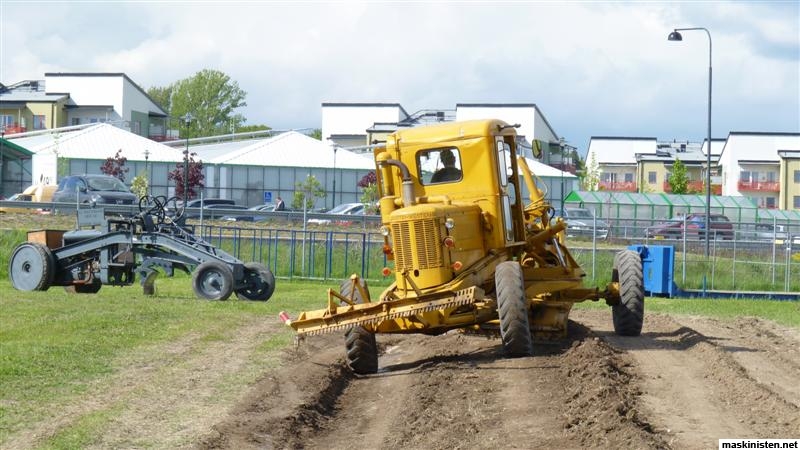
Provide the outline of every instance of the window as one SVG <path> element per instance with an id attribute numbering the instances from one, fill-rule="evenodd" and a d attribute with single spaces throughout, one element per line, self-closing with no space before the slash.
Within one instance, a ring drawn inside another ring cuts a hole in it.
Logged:
<path id="1" fill-rule="evenodd" d="M 794 179 L 794 183 L 799 184 L 800 184 L 800 170 L 794 170 L 794 176 L 793 174 Z"/>
<path id="2" fill-rule="evenodd" d="M 98 119 L 96 118 L 90 118 L 89 121 L 91 123 L 97 123 L 98 121 Z"/>
<path id="3" fill-rule="evenodd" d="M 649 171 L 648 174 L 648 183 L 651 184 L 656 184 L 657 182 L 657 175 L 655 171 Z"/>
<path id="4" fill-rule="evenodd" d="M 417 154 L 417 163 L 420 180 L 425 184 L 435 184 L 456 181 L 460 180 L 462 176 L 460 160 L 460 153 L 456 147 L 427 150 L 423 150 Z"/>
<path id="5" fill-rule="evenodd" d="M 749 171 L 741 171 L 739 180 L 745 182 L 749 182 L 751 178 L 751 175 Z"/>
<path id="6" fill-rule="evenodd" d="M 81 119 L 78 117 L 73 117 L 71 120 L 71 125 L 76 126 L 76 125 L 80 125 Z"/>
<path id="7" fill-rule="evenodd" d="M 625 173 L 624 176 L 624 180 L 626 183 L 635 181 L 634 180 L 634 174 L 632 173 Z"/>
<path id="8" fill-rule="evenodd" d="M 776 182 L 777 180 L 777 173 L 773 171 L 771 171 L 766 173 L 767 178 L 766 181 L 769 182 Z"/>
<path id="9" fill-rule="evenodd" d="M 766 197 L 765 201 L 766 207 L 767 208 L 772 209 L 776 208 L 776 198 L 774 197 Z"/>
<path id="10" fill-rule="evenodd" d="M 141 130 L 141 122 L 137 121 L 132 121 L 130 125 L 131 127 L 131 132 L 135 134 L 140 134 Z"/>
<path id="11" fill-rule="evenodd" d="M 794 196 L 793 199 L 793 208 L 796 209 L 800 209 L 800 196 Z"/>
<path id="12" fill-rule="evenodd" d="M 14 116 L 12 115 L 0 115 L 0 127 L 4 130 L 14 125 Z"/>
<path id="13" fill-rule="evenodd" d="M 45 116 L 43 115 L 34 115 L 33 118 L 33 128 L 34 130 L 38 130 L 45 129 Z"/>

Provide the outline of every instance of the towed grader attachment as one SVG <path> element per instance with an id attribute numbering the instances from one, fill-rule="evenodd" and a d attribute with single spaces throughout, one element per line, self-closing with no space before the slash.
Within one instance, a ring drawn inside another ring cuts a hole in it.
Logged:
<path id="1" fill-rule="evenodd" d="M 643 324 L 644 296 L 641 261 L 637 252 L 627 250 L 616 254 L 611 282 L 603 289 L 583 287 L 584 272 L 572 256 L 565 243 L 566 223 L 554 214 L 525 158 L 518 154 L 516 127 L 494 119 L 451 123 L 399 131 L 387 137 L 386 145 L 375 149 L 385 254 L 394 264 L 394 282 L 373 300 L 364 280 L 355 275 L 344 281 L 338 291 L 328 290 L 327 308 L 305 312 L 286 322 L 302 336 L 344 330 L 349 366 L 360 375 L 378 371 L 376 333 L 419 333 L 435 335 L 455 329 L 500 335 L 505 353 L 511 357 L 531 355 L 535 338 L 556 338 L 566 336 L 568 315 L 574 302 L 604 299 L 612 306 L 615 331 L 623 335 L 639 335 Z M 528 204 L 522 204 L 522 192 L 527 190 Z M 446 168 L 449 179 L 438 176 Z"/>
<path id="2" fill-rule="evenodd" d="M 226 300 L 233 292 L 242 299 L 264 301 L 270 299 L 275 287 L 275 278 L 268 268 L 258 263 L 245 263 L 195 236 L 187 229 L 180 225 L 183 209 L 173 207 L 174 217 L 167 210 L 168 200 L 163 197 L 142 197 L 139 206 L 139 213 L 130 218 L 105 219 L 102 209 L 86 209 L 78 211 L 79 229 L 71 231 L 47 230 L 28 232 L 28 241 L 17 246 L 10 257 L 9 276 L 14 288 L 25 291 L 46 290 L 53 286 L 61 286 L 73 293 L 97 293 L 103 285 L 125 286 L 133 284 L 138 275 L 145 294 L 153 295 L 155 279 L 161 272 L 171 277 L 176 269 L 192 274 L 192 287 L 198 297 L 211 300 Z M 79 228 L 92 225 L 92 230 Z"/>

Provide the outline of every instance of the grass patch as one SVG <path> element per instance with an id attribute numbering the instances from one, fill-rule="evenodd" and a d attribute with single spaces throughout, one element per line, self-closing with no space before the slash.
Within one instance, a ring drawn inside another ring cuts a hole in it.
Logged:
<path id="1" fill-rule="evenodd" d="M 300 311 L 325 307 L 325 290 L 331 283 L 278 281 L 275 294 L 269 302 L 252 302 L 232 300 L 225 302 L 209 302 L 196 299 L 191 290 L 189 277 L 183 275 L 157 280 L 157 297 L 145 297 L 138 286 L 120 288 L 104 287 L 97 295 L 73 295 L 55 287 L 46 292 L 22 292 L 13 290 L 8 280 L 0 281 L 0 291 L 10 293 L 0 298 L 0 310 L 4 311 L 0 325 L 0 446 L 12 434 L 29 424 L 45 420 L 54 405 L 63 405 L 115 374 L 125 370 L 138 355 L 189 336 L 208 344 L 233 338 L 237 327 L 253 320 L 274 320 L 281 331 L 257 346 L 258 358 L 248 370 L 249 375 L 241 377 L 242 382 L 251 382 L 263 362 L 268 361 L 271 366 L 277 364 L 279 351 L 292 343 L 293 333 L 277 323 L 276 316 L 282 309 L 294 316 Z M 59 442 L 77 442 L 83 435 L 76 430 L 76 434 L 66 434 L 52 443 L 57 448 L 63 448 Z M 103 418 L 99 416 L 88 421 L 95 424 Z"/>
<path id="2" fill-rule="evenodd" d="M 719 319 L 728 320 L 746 316 L 751 316 L 773 321 L 780 324 L 800 329 L 800 302 L 765 300 L 721 299 L 682 299 L 648 298 L 645 301 L 645 322 L 647 313 L 659 313 L 683 315 L 694 315 L 711 317 Z M 575 308 L 596 309 L 608 309 L 604 302 L 584 302 L 575 305 Z"/>

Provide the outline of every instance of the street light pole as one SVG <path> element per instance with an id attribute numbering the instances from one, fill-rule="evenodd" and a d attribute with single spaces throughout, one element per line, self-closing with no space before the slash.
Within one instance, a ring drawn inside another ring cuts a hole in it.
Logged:
<path id="1" fill-rule="evenodd" d="M 706 160 L 707 164 L 706 171 L 706 206 L 705 229 L 705 256 L 707 260 L 710 254 L 710 240 L 711 188 L 711 147 L 712 143 L 711 132 L 712 106 L 712 41 L 710 33 L 707 28 L 699 27 L 694 27 L 690 28 L 676 28 L 668 37 L 668 41 L 682 41 L 682 36 L 679 31 L 705 31 L 708 37 L 709 45 L 708 85 L 708 106 L 707 129 L 707 143 Z"/>
<path id="2" fill-rule="evenodd" d="M 183 179 L 183 204 L 185 208 L 188 203 L 189 177 L 189 127 L 194 117 L 188 112 L 184 115 L 183 119 L 186 126 L 186 146 L 184 152 L 184 157 L 183 170 L 184 174 Z"/>

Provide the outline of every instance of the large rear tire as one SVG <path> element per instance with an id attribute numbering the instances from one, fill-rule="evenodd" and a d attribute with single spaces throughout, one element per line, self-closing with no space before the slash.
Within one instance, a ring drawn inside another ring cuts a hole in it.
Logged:
<path id="1" fill-rule="evenodd" d="M 193 273 L 192 280 L 193 290 L 198 297 L 209 300 L 227 300 L 233 291 L 233 274 L 231 269 L 226 264 L 216 261 L 206 261 L 198 266 Z"/>
<path id="2" fill-rule="evenodd" d="M 360 326 L 356 326 L 348 329 L 345 335 L 346 356 L 348 366 L 355 374 L 364 375 L 377 373 L 378 367 L 378 348 L 375 334 Z M 357 289 L 353 292 L 354 287 L 352 281 L 349 279 L 343 282 L 340 287 L 340 294 L 348 298 L 352 295 L 355 303 L 363 303 L 363 299 L 360 293 Z M 366 282 L 362 279 L 358 282 L 367 290 Z"/>
<path id="3" fill-rule="evenodd" d="M 525 294 L 524 281 L 521 267 L 517 262 L 509 261 L 498 264 L 495 272 L 495 281 L 497 297 L 497 303 L 501 335 L 504 352 L 509 357 L 519 357 L 530 356 L 533 352 L 533 342 L 529 323 L 528 304 Z"/>
<path id="4" fill-rule="evenodd" d="M 17 246 L 13 252 L 9 261 L 9 277 L 15 289 L 25 291 L 46 291 L 51 285 L 54 279 L 55 271 L 55 259 L 51 250 L 46 246 L 42 244 L 34 242 L 26 242 Z"/>
<path id="5" fill-rule="evenodd" d="M 644 292 L 642 263 L 638 253 L 631 250 L 625 250 L 615 255 L 612 280 L 619 282 L 620 296 L 620 302 L 612 307 L 612 314 L 615 333 L 624 336 L 637 336 L 641 334 L 644 315 Z"/>
<path id="6" fill-rule="evenodd" d="M 249 286 L 240 289 L 235 292 L 237 297 L 241 299 L 259 301 L 267 301 L 273 294 L 275 287 L 275 278 L 272 272 L 265 266 L 259 263 L 252 262 L 244 264 L 244 276 Z"/>

